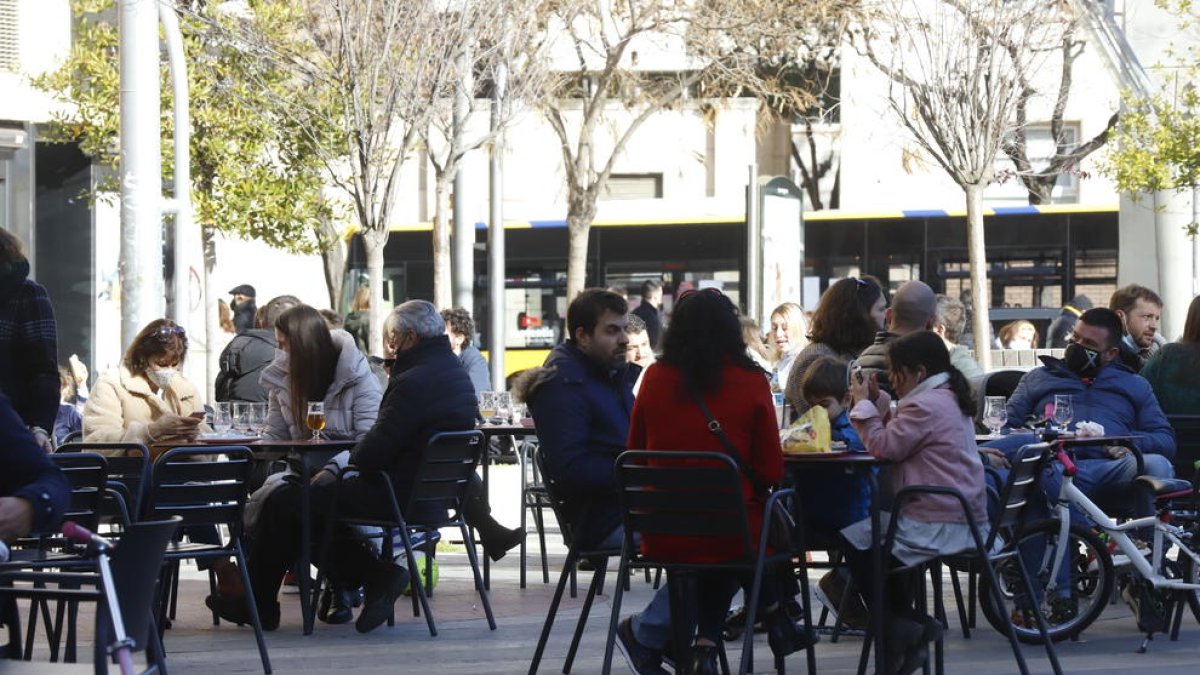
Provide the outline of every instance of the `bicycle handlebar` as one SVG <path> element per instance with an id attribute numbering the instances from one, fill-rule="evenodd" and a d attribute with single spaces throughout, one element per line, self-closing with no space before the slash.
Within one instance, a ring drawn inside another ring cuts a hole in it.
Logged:
<path id="1" fill-rule="evenodd" d="M 1078 469 L 1068 453 L 1060 443 L 1056 451 L 1056 459 L 1063 465 L 1064 469 L 1063 473 L 1067 476 L 1075 476 Z"/>

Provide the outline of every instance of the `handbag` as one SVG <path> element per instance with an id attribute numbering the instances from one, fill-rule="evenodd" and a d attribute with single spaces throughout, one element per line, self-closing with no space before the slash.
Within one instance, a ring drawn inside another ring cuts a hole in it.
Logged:
<path id="1" fill-rule="evenodd" d="M 713 415 L 701 396 L 694 390 L 689 391 L 707 420 L 709 431 L 718 438 L 738 467 L 750 482 L 757 495 L 766 501 L 769 497 L 771 492 L 770 486 L 762 478 L 755 469 L 744 461 L 736 447 L 724 432 L 719 421 Z M 777 551 L 795 551 L 792 533 L 797 525 L 791 512 L 777 501 L 768 516 L 770 522 L 763 525 L 769 527 L 768 544 Z"/>

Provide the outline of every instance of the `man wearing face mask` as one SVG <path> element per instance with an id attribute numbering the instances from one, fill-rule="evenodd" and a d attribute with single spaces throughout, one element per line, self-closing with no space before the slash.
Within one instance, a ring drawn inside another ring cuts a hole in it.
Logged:
<path id="1" fill-rule="evenodd" d="M 1101 424 L 1106 435 L 1138 435 L 1137 447 L 1143 453 L 1145 474 L 1166 478 L 1174 476 L 1171 461 L 1176 449 L 1174 434 L 1147 381 L 1133 372 L 1119 357 L 1120 343 L 1124 333 L 1122 322 L 1115 312 L 1106 308 L 1095 308 L 1082 313 L 1075 327 L 1063 358 L 1042 357 L 1044 366 L 1032 370 L 1023 377 L 1008 402 L 1008 427 L 1023 428 L 1030 418 L 1043 419 L 1056 394 L 1071 394 L 1075 422 L 1086 420 Z M 1136 473 L 1136 461 L 1127 448 L 1120 446 L 1098 446 L 1077 448 L 1078 470 L 1074 484 L 1094 499 L 1129 498 L 1129 486 Z M 1032 440 L 1028 435 L 1015 434 L 989 444 L 1009 454 Z M 1061 472 L 1050 471 L 1044 476 L 1043 484 L 1048 494 L 1057 495 L 1061 479 Z M 1152 505 L 1143 503 L 1134 506 L 1140 513 L 1152 513 Z"/>
<path id="2" fill-rule="evenodd" d="M 1109 308 L 1117 313 L 1124 326 L 1124 337 L 1122 343 L 1123 358 L 1130 367 L 1140 371 L 1150 357 L 1162 347 L 1166 342 L 1159 329 L 1163 305 L 1161 298 L 1151 289 L 1135 284 L 1131 284 L 1116 290 L 1110 299 Z"/>

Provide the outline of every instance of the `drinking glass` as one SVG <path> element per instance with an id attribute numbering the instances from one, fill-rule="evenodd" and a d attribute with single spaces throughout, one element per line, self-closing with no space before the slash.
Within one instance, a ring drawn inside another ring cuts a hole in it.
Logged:
<path id="1" fill-rule="evenodd" d="M 984 425 L 991 430 L 991 437 L 995 438 L 999 437 L 1000 431 L 1007 421 L 1006 402 L 1006 398 L 1002 396 L 987 396 L 985 399 L 985 406 L 983 420 Z"/>
<path id="2" fill-rule="evenodd" d="M 212 426 L 215 432 L 220 435 L 227 435 L 233 426 L 233 420 L 230 402 L 217 402 L 213 404 L 212 422 Z"/>
<path id="3" fill-rule="evenodd" d="M 527 404 L 514 402 L 513 407 L 513 420 L 514 424 L 521 424 L 523 420 L 529 417 Z"/>
<path id="4" fill-rule="evenodd" d="M 322 401 L 310 401 L 307 405 L 306 425 L 313 433 L 311 440 L 316 441 L 320 440 L 320 432 L 324 429 L 326 422 L 324 404 Z"/>
<path id="5" fill-rule="evenodd" d="M 267 408 L 267 403 L 260 402 L 250 403 L 248 423 L 249 432 L 254 435 L 260 436 L 265 432 Z"/>
<path id="6" fill-rule="evenodd" d="M 511 422 L 513 413 L 513 401 L 510 393 L 506 391 L 496 393 L 496 414 L 498 423 L 503 424 Z"/>
<path id="7" fill-rule="evenodd" d="M 1053 419 L 1060 431 L 1067 431 L 1070 423 L 1073 418 L 1073 404 L 1071 395 L 1063 394 L 1056 394 L 1054 403 Z"/>
<path id="8" fill-rule="evenodd" d="M 482 391 L 479 395 L 479 405 L 480 415 L 483 421 L 483 426 L 489 426 L 493 417 L 497 414 L 498 401 L 497 396 L 497 392 L 491 391 Z"/>
<path id="9" fill-rule="evenodd" d="M 238 433 L 247 434 L 252 433 L 251 425 L 252 403 L 246 402 L 235 402 L 232 404 L 233 414 L 233 427 Z"/>

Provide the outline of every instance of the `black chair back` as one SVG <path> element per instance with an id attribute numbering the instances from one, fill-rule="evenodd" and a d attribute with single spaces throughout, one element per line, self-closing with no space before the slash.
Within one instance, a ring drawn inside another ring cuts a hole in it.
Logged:
<path id="1" fill-rule="evenodd" d="M 1022 446 L 1012 459 L 1007 481 L 1001 489 L 999 499 L 999 508 L 988 539 L 986 550 L 990 550 L 998 531 L 1015 529 L 1019 525 L 1023 510 L 1029 500 L 1038 496 L 1036 489 L 1043 470 L 1050 460 L 1051 445 L 1045 443 L 1036 443 Z"/>
<path id="2" fill-rule="evenodd" d="M 166 549 L 181 521 L 179 517 L 164 520 L 140 522 L 129 526 L 122 535 L 118 544 L 113 550 L 110 561 L 114 588 L 120 604 L 120 615 L 128 637 L 134 641 L 133 649 L 142 651 L 147 645 L 160 574 Z M 111 624 L 107 619 L 101 623 L 98 619 L 97 629 L 105 632 L 104 636 L 96 640 L 97 646 L 106 647 L 111 640 Z"/>
<path id="3" fill-rule="evenodd" d="M 425 448 L 415 476 L 405 514 L 423 513 L 430 508 L 436 508 L 449 504 L 451 508 L 459 510 L 468 485 L 474 475 L 482 453 L 486 447 L 485 435 L 478 431 L 439 432 L 430 438 Z"/>
<path id="4" fill-rule="evenodd" d="M 1172 461 L 1176 477 L 1191 480 L 1194 486 L 1199 482 L 1198 470 L 1196 465 L 1200 460 L 1200 414 L 1178 414 L 1166 416 L 1176 435 L 1176 453 Z"/>
<path id="5" fill-rule="evenodd" d="M 141 499 L 149 479 L 149 454 L 146 447 L 139 443 L 127 442 L 98 443 L 94 442 L 81 442 L 77 443 L 65 443 L 56 449 L 56 453 L 87 452 L 96 452 L 105 456 L 108 463 L 108 476 L 107 483 L 113 502 L 106 501 L 102 508 L 102 515 L 120 517 L 126 524 L 135 519 L 140 512 Z"/>
<path id="6" fill-rule="evenodd" d="M 984 374 L 978 384 L 974 389 L 976 396 L 976 411 L 975 420 L 978 429 L 985 429 L 983 422 L 983 417 L 985 410 L 986 396 L 1003 396 L 1007 398 L 1013 394 L 1021 378 L 1027 373 L 1023 370 L 1009 370 L 996 370 Z"/>
<path id="7" fill-rule="evenodd" d="M 752 560 L 757 554 L 757 542 L 752 539 L 747 520 L 747 512 L 742 489 L 742 474 L 735 461 L 727 455 L 715 452 L 637 451 L 623 452 L 617 459 L 616 466 L 619 499 L 622 506 L 627 541 L 635 532 L 645 536 L 682 536 L 740 541 L 742 548 L 741 561 Z"/>
<path id="8" fill-rule="evenodd" d="M 177 447 L 162 454 L 154 464 L 149 488 L 146 492 L 140 520 L 162 520 L 178 515 L 182 520 L 182 526 L 213 525 L 228 525 L 233 540 L 240 539 L 242 531 L 242 510 L 247 497 L 246 486 L 253 463 L 253 455 L 246 446 Z"/>
<path id="9" fill-rule="evenodd" d="M 107 462 L 104 456 L 94 453 L 74 453 L 64 454 L 54 453 L 49 458 L 63 473 L 70 487 L 70 502 L 62 520 L 71 520 L 92 531 L 98 526 L 102 501 L 104 497 L 107 477 Z"/>

